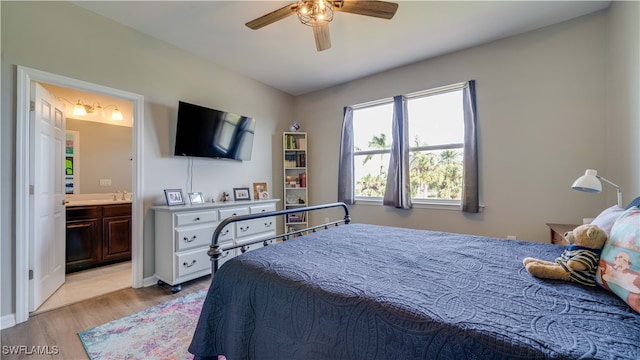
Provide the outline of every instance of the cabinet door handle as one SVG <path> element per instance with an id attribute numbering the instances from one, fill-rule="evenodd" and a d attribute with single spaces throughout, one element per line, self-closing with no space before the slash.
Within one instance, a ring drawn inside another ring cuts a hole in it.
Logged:
<path id="1" fill-rule="evenodd" d="M 197 217 L 196 218 L 195 217 L 193 221 L 196 222 L 201 220 L 199 219 L 201 218 Z"/>
<path id="2" fill-rule="evenodd" d="M 183 263 L 183 267 L 184 266 L 187 268 L 189 268 L 193 266 L 194 264 L 195 266 L 196 261 L 195 259 L 189 264 L 186 262 Z"/>
<path id="3" fill-rule="evenodd" d="M 268 222 L 269 223 L 265 222 L 264 225 L 266 227 L 271 227 L 272 223 L 272 221 Z"/>
<path id="4" fill-rule="evenodd" d="M 186 235 L 183 239 L 184 241 L 188 243 L 192 242 L 197 238 L 196 235 L 192 236 L 191 238 L 187 238 Z"/>
<path id="5" fill-rule="evenodd" d="M 234 212 L 232 215 L 232 216 L 236 216 L 238 214 Z"/>
<path id="6" fill-rule="evenodd" d="M 261 213 L 262 211 L 263 213 L 266 212 L 266 209 L 262 209 Z"/>
<path id="7" fill-rule="evenodd" d="M 247 227 L 240 227 L 240 229 L 243 233 L 244 232 L 248 231 L 249 227 L 250 226 L 245 226 Z"/>

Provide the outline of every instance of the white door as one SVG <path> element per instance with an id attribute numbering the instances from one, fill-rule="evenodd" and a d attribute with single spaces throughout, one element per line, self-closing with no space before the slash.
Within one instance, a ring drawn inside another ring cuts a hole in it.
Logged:
<path id="1" fill-rule="evenodd" d="M 33 129 L 30 141 L 30 214 L 32 227 L 29 239 L 30 258 L 29 311 L 34 311 L 65 282 L 65 247 L 66 243 L 64 193 L 64 176 L 65 126 L 64 104 L 37 83 L 31 81 L 31 102 L 34 106 L 30 112 L 30 125 Z"/>

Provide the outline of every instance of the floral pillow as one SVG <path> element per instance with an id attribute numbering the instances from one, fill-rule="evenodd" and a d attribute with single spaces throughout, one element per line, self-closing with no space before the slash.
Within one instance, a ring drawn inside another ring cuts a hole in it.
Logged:
<path id="1" fill-rule="evenodd" d="M 609 238 L 603 247 L 596 274 L 596 282 L 603 287 L 613 292 L 626 302 L 631 308 L 640 313 L 640 209 L 636 207 L 631 207 L 621 214 L 612 227 Z"/>

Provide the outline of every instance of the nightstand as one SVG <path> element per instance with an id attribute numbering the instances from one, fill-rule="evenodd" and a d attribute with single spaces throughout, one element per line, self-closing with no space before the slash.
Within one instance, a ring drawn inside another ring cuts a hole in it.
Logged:
<path id="1" fill-rule="evenodd" d="M 564 235 L 566 232 L 571 231 L 579 225 L 569 224 L 558 224 L 548 223 L 546 224 L 550 229 L 550 241 L 552 244 L 563 245 L 568 245 L 568 242 L 565 240 Z"/>

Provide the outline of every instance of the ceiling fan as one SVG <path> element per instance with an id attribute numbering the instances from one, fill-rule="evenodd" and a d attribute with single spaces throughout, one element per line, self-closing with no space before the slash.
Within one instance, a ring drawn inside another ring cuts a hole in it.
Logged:
<path id="1" fill-rule="evenodd" d="M 316 44 L 317 51 L 321 51 L 331 48 L 331 43 L 329 29 L 329 23 L 333 18 L 334 11 L 343 12 L 386 19 L 391 19 L 395 14 L 398 7 L 397 3 L 382 1 L 363 1 L 333 0 L 299 0 L 248 22 L 245 25 L 251 29 L 256 30 L 292 15 L 293 13 L 297 13 L 299 20 L 304 24 L 312 27 Z"/>

